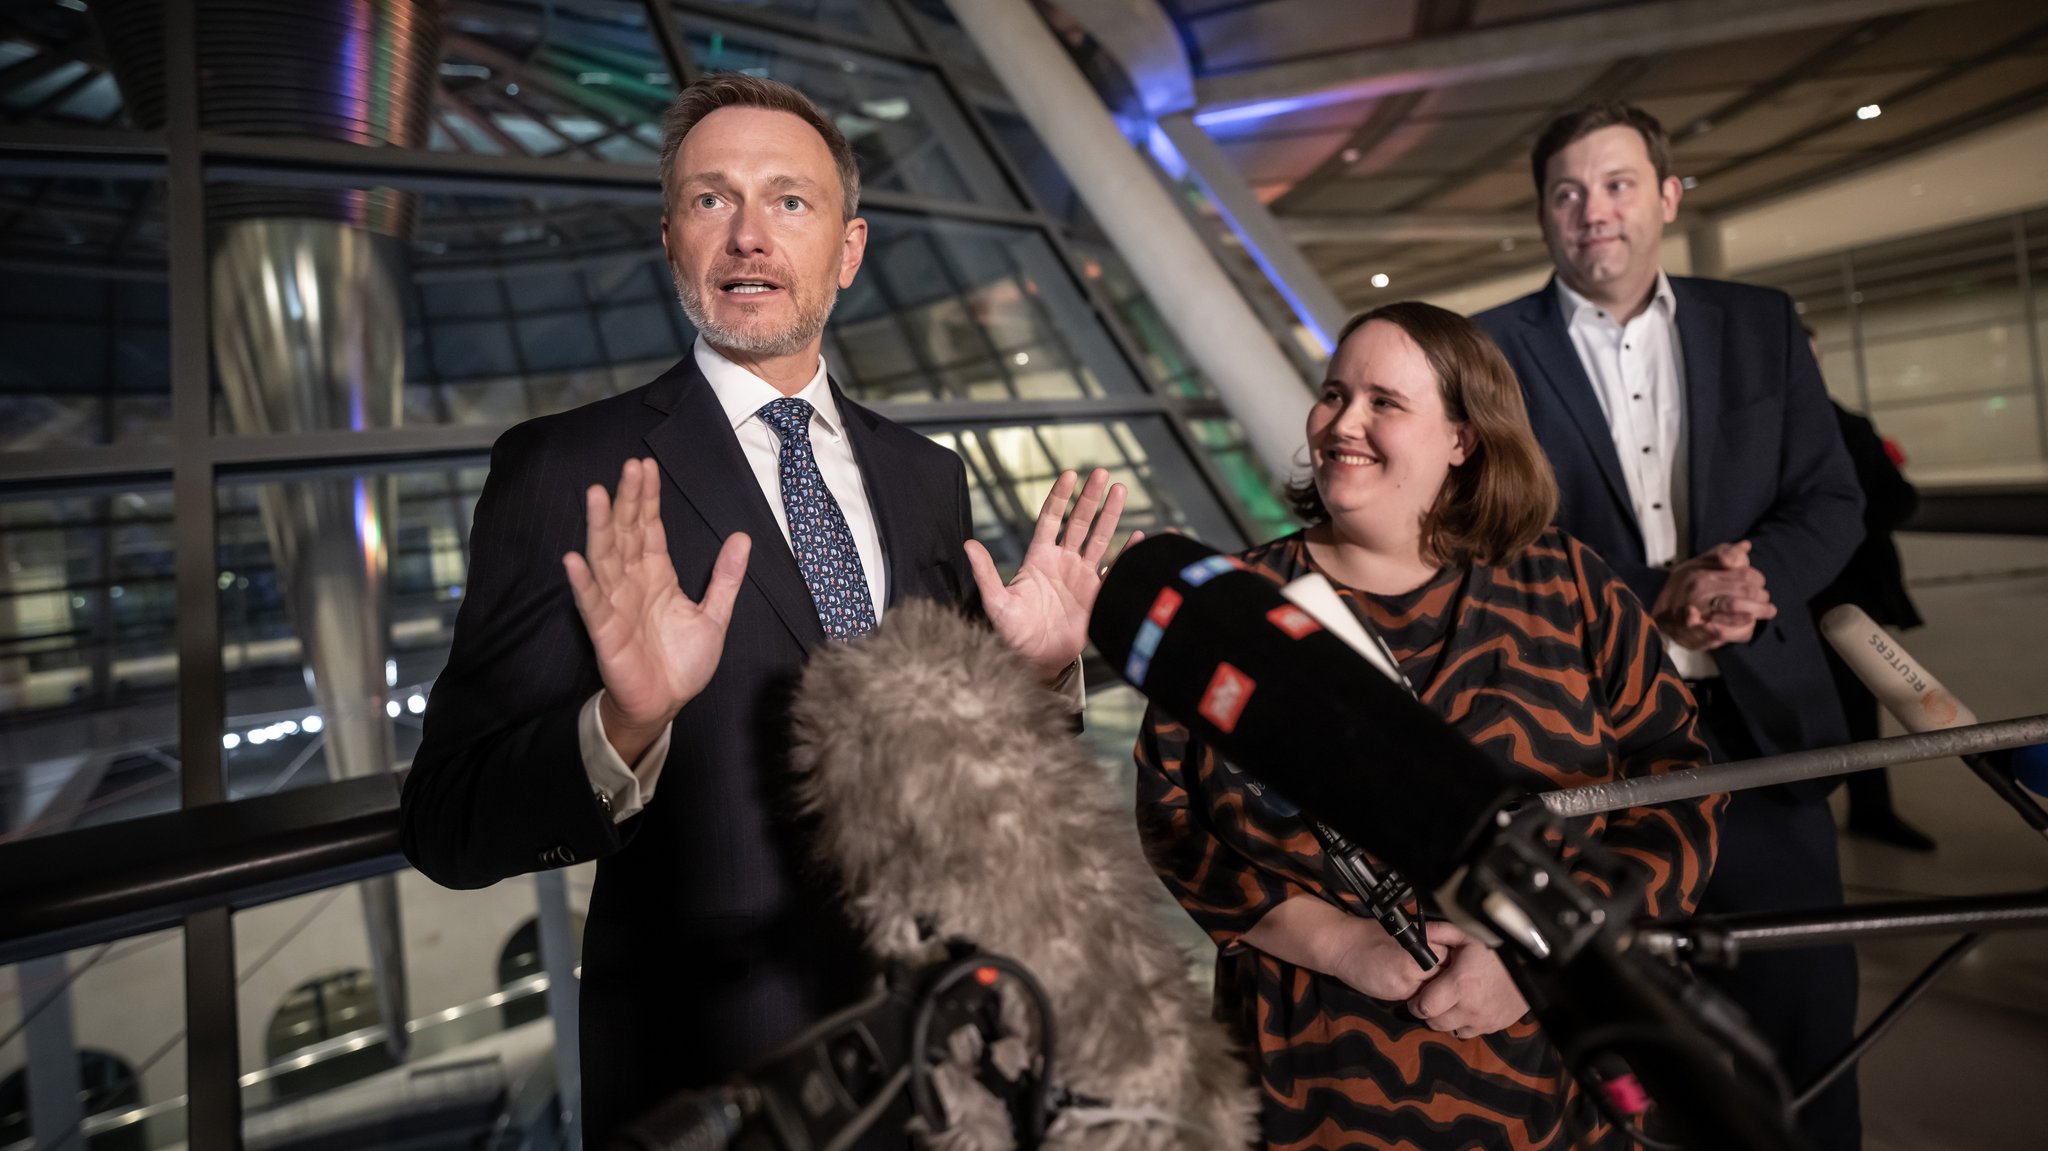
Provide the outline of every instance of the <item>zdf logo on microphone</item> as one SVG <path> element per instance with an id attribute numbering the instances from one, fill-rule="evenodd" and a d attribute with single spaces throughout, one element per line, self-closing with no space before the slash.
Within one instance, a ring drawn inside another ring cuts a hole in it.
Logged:
<path id="1" fill-rule="evenodd" d="M 1254 680 L 1227 662 L 1220 662 L 1197 707 L 1200 714 L 1224 734 L 1232 732 L 1256 685 Z"/>

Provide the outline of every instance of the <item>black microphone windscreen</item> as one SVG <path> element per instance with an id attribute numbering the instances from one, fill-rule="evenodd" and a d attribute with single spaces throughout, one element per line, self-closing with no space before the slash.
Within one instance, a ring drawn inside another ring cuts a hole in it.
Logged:
<path id="1" fill-rule="evenodd" d="M 1187 537 L 1163 534 L 1126 549 L 1108 573 L 1092 614 L 1088 633 L 1099 651 L 1141 694 L 1233 762 L 1429 891 L 1451 877 L 1490 830 L 1495 815 L 1528 788 L 1285 596 L 1273 581 Z"/>

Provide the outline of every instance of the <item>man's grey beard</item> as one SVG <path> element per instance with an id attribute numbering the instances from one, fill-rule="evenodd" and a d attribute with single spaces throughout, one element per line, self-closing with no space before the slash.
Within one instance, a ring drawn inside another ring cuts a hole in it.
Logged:
<path id="1" fill-rule="evenodd" d="M 821 297 L 814 300 L 788 287 L 797 305 L 797 315 L 791 324 L 781 331 L 757 332 L 737 330 L 714 321 L 709 314 L 700 285 L 672 266 L 672 275 L 680 303 L 688 319 L 709 344 L 716 348 L 762 357 L 777 357 L 791 355 L 802 350 L 820 335 L 836 301 L 837 285 L 829 283 Z"/>

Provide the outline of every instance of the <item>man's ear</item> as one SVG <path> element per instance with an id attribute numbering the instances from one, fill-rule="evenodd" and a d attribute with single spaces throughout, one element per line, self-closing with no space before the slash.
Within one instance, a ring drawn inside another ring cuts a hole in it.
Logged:
<path id="1" fill-rule="evenodd" d="M 847 221 L 842 239 L 841 267 L 838 283 L 842 291 L 851 286 L 863 262 L 868 229 L 865 219 L 857 217 Z"/>
<path id="2" fill-rule="evenodd" d="M 1662 203 L 1662 219 L 1665 224 L 1672 224 L 1675 220 L 1684 189 L 1682 182 L 1677 176 L 1666 176 L 1660 186 L 1660 199 Z"/>

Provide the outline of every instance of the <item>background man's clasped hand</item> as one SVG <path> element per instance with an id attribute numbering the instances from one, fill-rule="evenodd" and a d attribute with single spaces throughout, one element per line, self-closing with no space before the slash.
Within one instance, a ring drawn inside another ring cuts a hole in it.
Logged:
<path id="1" fill-rule="evenodd" d="M 1758 623 L 1774 618 L 1778 609 L 1771 601 L 1764 574 L 1750 565 L 1750 541 L 1720 544 L 1675 566 L 1650 612 L 1660 631 L 1673 642 L 1696 651 L 1710 651 L 1728 644 L 1746 643 L 1753 638 Z"/>
<path id="2" fill-rule="evenodd" d="M 625 763 L 633 763 L 658 740 L 685 704 L 701 692 L 716 670 L 752 545 L 746 534 L 736 532 L 724 541 L 701 599 L 693 600 L 680 588 L 660 516 L 660 471 L 652 459 L 629 459 L 623 467 L 615 496 L 596 484 L 586 491 L 586 551 L 562 557 L 576 605 L 593 644 L 604 688 L 598 708 L 606 736 Z M 1085 646 L 1087 624 L 1127 492 L 1096 468 L 1066 515 L 1079 479 L 1073 471 L 1062 472 L 1044 503 L 1017 574 L 1005 585 L 987 549 L 971 539 L 965 547 L 988 618 L 999 635 L 1048 681 L 1073 664 Z"/>

